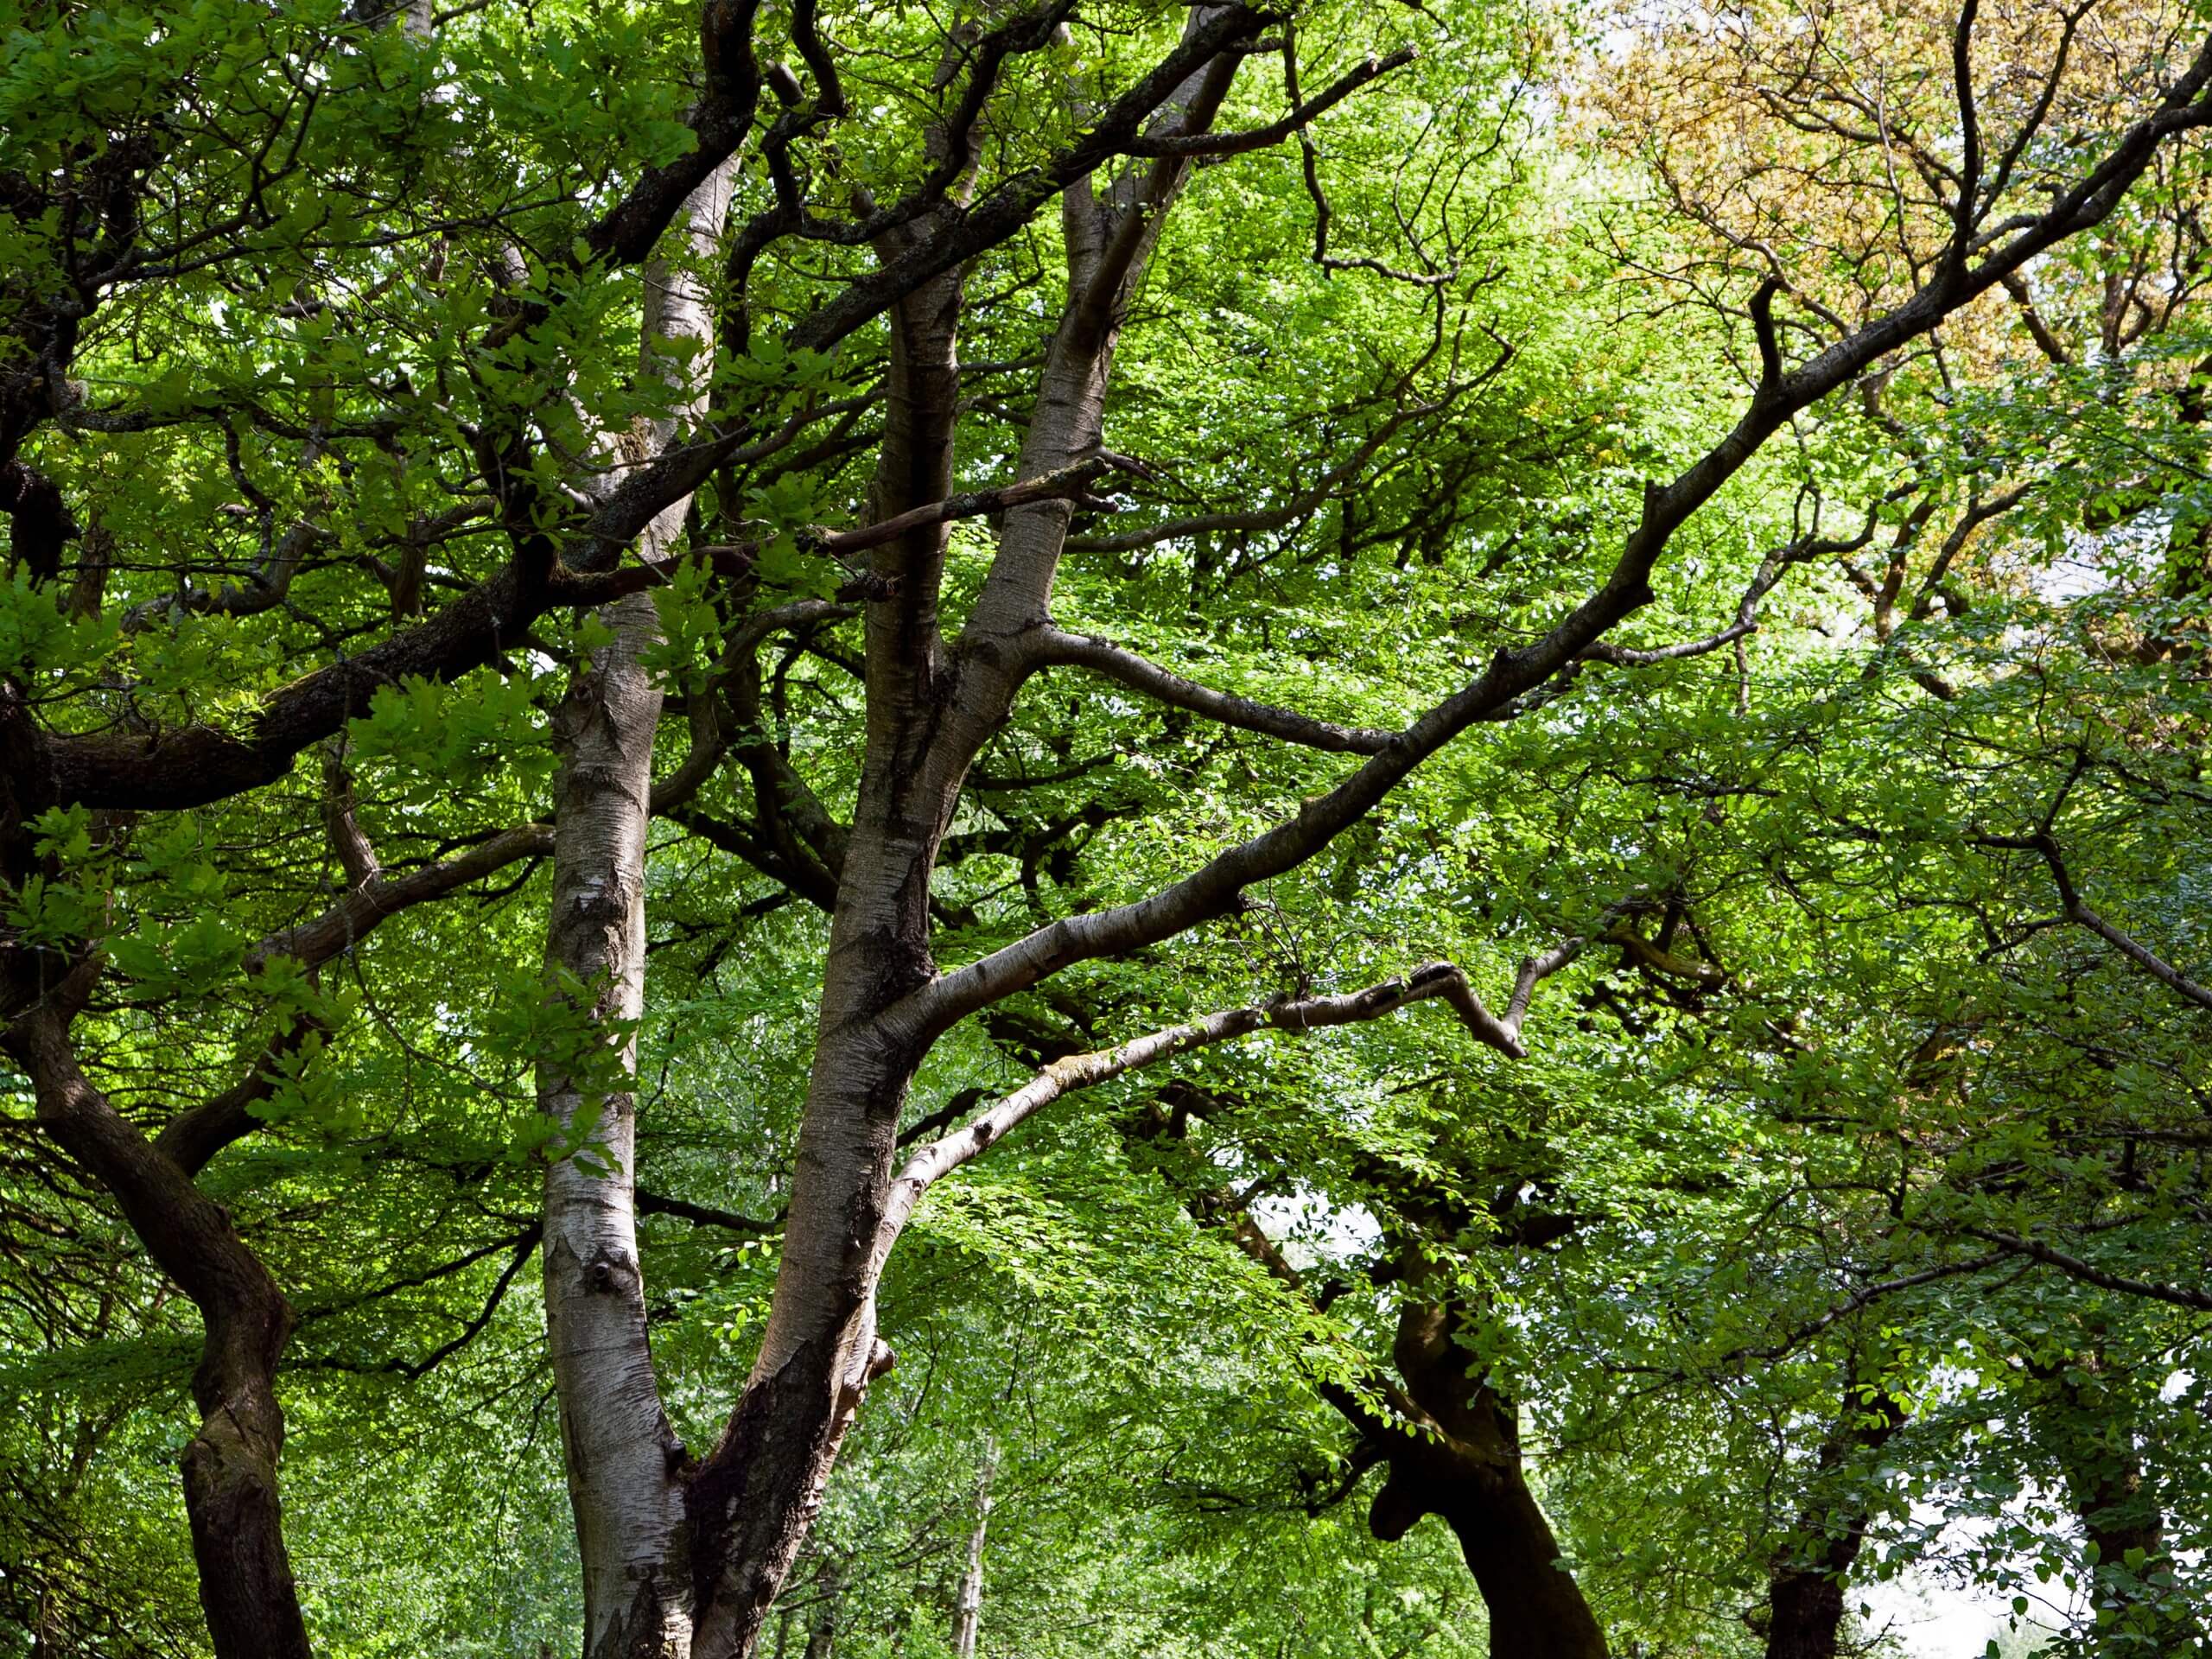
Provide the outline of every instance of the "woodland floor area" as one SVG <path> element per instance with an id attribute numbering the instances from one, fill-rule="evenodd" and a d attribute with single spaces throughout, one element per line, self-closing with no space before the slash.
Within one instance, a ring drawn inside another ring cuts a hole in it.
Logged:
<path id="1" fill-rule="evenodd" d="M 11 0 L 0 37 L 0 1659 L 2212 1659 L 2212 23 L 2201 0 Z"/>

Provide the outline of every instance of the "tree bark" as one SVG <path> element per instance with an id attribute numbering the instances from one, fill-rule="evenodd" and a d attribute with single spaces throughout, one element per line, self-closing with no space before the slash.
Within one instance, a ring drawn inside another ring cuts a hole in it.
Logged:
<path id="1" fill-rule="evenodd" d="M 294 1325 L 294 1313 L 267 1268 L 238 1236 L 226 1211 L 199 1192 L 185 1169 L 155 1148 L 82 1074 L 68 1040 L 66 1018 L 49 1005 L 33 1007 L 8 1029 L 7 1047 L 33 1079 L 41 1126 L 103 1182 L 161 1269 L 177 1283 L 201 1313 L 206 1336 L 191 1387 L 201 1424 L 182 1455 L 182 1477 L 201 1602 L 217 1659 L 308 1659 L 311 1650 L 283 1534 L 277 1476 L 285 1426 L 274 1384 L 280 1357 Z"/>
<path id="2" fill-rule="evenodd" d="M 1465 1312 L 1421 1291 L 1439 1278 L 1418 1241 L 1400 1250 L 1397 1274 L 1408 1288 L 1394 1337 L 1392 1360 L 1401 1387 L 1376 1379 L 1404 1423 L 1383 1422 L 1368 1394 L 1331 1382 L 1320 1394 L 1353 1427 L 1366 1466 L 1380 1462 L 1387 1475 L 1370 1509 L 1370 1530 L 1382 1541 L 1396 1542 L 1428 1515 L 1439 1516 L 1453 1532 L 1487 1609 L 1494 1659 L 1605 1659 L 1607 1649 L 1601 1628 L 1571 1573 L 1560 1566 L 1559 1544 L 1525 1478 L 1514 1405 L 1469 1366 L 1469 1355 L 1453 1338 Z M 1194 1222 L 1221 1230 L 1260 1268 L 1303 1296 L 1307 1290 L 1300 1275 L 1231 1192 L 1203 1192 L 1190 1206 Z M 1190 1084 L 1174 1084 L 1162 1093 L 1173 1110 L 1158 1106 L 1125 1121 L 1125 1135 L 1156 1142 L 1179 1138 L 1181 1122 L 1217 1103 Z"/>
<path id="3" fill-rule="evenodd" d="M 1864 1547 L 1871 1508 L 1863 1497 L 1809 1503 L 1800 1515 L 1795 1529 L 1800 1547 L 1772 1567 L 1770 1580 L 1765 1659 L 1836 1659 L 1840 1643 L 1849 1574 Z M 1818 1478 L 1832 1481 L 1884 1446 L 1906 1421 L 1902 1404 L 1885 1391 L 1861 1404 L 1853 1373 L 1847 1371 L 1840 1416 L 1817 1455 Z"/>
<path id="4" fill-rule="evenodd" d="M 991 1487 L 997 1459 L 996 1445 L 988 1441 L 979 1472 L 976 1503 L 976 1517 L 957 1598 L 952 1637 L 955 1659 L 974 1659 L 977 1646 L 982 1596 L 983 1554 L 991 1503 Z"/>
<path id="5" fill-rule="evenodd" d="M 1420 1300 L 1420 1287 L 1434 1272 L 1417 1249 L 1404 1253 L 1410 1300 L 1401 1311 L 1392 1357 L 1413 1404 L 1430 1421 L 1428 1434 L 1389 1430 L 1384 1453 L 1387 1478 L 1370 1505 L 1370 1529 L 1385 1542 L 1401 1538 L 1425 1515 L 1439 1516 L 1453 1532 L 1488 1611 L 1492 1659 L 1606 1659 L 1605 1636 L 1571 1572 L 1561 1565 L 1559 1544 L 1525 1479 L 1515 1406 L 1470 1369 L 1468 1353 L 1454 1340 L 1459 1318 L 1448 1303 Z"/>
<path id="6" fill-rule="evenodd" d="M 634 1217 L 634 1096 L 626 1089 L 592 1097 L 571 1066 L 556 1057 L 539 1067 L 539 1109 L 572 1141 L 545 1166 L 543 1268 L 549 1343 L 584 1578 L 587 1659 L 681 1659 L 690 1644 L 689 1574 L 681 1548 L 684 1514 L 677 1476 L 683 1455 L 661 1405 L 649 1344 Z M 622 601 L 604 613 L 617 638 L 575 682 L 557 719 L 563 755 L 546 961 L 590 995 L 594 1021 L 620 1023 L 620 1071 L 635 1068 L 630 1025 L 643 1008 L 644 854 L 652 739 L 663 699 L 638 662 L 638 652 L 657 635 L 657 617 L 649 596 Z"/>
<path id="7" fill-rule="evenodd" d="M 928 880 L 951 810 L 953 791 L 928 761 L 928 718 L 943 666 L 936 639 L 935 607 L 947 530 L 925 524 L 872 550 L 866 622 L 867 741 L 853 823 L 841 866 L 809 1091 L 799 1135 L 785 1246 L 760 1355 L 720 1442 L 691 1484 L 702 1659 L 750 1654 L 771 1603 L 810 1529 L 850 1418 L 868 1383 L 890 1361 L 874 1329 L 874 1242 L 890 1181 L 899 1118 L 921 1050 L 881 1027 L 881 1012 L 931 977 Z M 937 277 L 893 308 L 885 424 L 871 506 L 880 522 L 950 493 L 957 404 L 960 275 Z"/>
<path id="8" fill-rule="evenodd" d="M 550 978 L 590 1000 L 584 1052 L 549 1056 L 538 1067 L 539 1108 L 563 1139 L 543 1174 L 543 1270 L 549 1344 L 583 1574 L 586 1659 L 683 1659 L 691 1649 L 692 1586 L 682 1475 L 684 1455 L 663 1408 L 651 1352 L 635 1221 L 635 1095 L 627 1086 L 595 1089 L 594 1044 L 609 1043 L 621 1086 L 635 1074 L 634 1025 L 643 1010 L 645 958 L 645 865 L 653 748 L 664 696 L 640 658 L 658 636 L 658 614 L 649 594 L 619 600 L 601 614 L 615 636 L 575 677 L 553 724 L 560 765 L 546 958 Z M 672 406 L 640 432 L 613 435 L 607 450 L 638 461 L 663 451 L 700 409 L 697 375 L 655 349 L 664 341 L 712 342 L 713 316 L 696 271 L 712 259 L 728 210 L 734 170 L 727 164 L 709 175 L 686 204 L 687 258 L 648 264 L 640 373 L 669 385 Z M 661 557 L 681 535 L 689 499 L 669 504 L 641 533 L 644 556 Z"/>

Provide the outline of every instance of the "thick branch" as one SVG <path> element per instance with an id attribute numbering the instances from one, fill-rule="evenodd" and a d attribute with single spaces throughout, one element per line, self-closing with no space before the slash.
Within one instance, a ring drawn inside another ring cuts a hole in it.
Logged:
<path id="1" fill-rule="evenodd" d="M 1124 146 L 1127 153 L 1137 156 L 1180 158 L 1238 155 L 1277 144 L 1365 85 L 1414 60 L 1419 54 L 1408 46 L 1379 60 L 1371 56 L 1320 93 L 1268 126 L 1234 133 L 1143 135 Z"/>
<path id="2" fill-rule="evenodd" d="M 2193 1310 L 2212 1312 L 2212 1293 L 2189 1287 L 2163 1284 L 2121 1276 L 2039 1242 L 2005 1233 L 1975 1228 L 1964 1229 L 1971 1236 L 2056 1268 L 2069 1277 L 2106 1289 Z"/>
<path id="3" fill-rule="evenodd" d="M 1783 377 L 1771 398 L 1756 397 L 1730 433 L 1668 485 L 1647 484 L 1643 514 L 1605 582 L 1532 645 L 1499 652 L 1478 678 L 1426 712 L 1332 790 L 1306 801 L 1293 819 L 1226 850 L 1171 887 L 1135 903 L 1062 919 L 935 981 L 898 1004 L 887 1017 L 901 1035 L 925 1040 L 975 1011 L 1074 963 L 1157 944 L 1229 912 L 1246 888 L 1302 865 L 1370 811 L 1416 767 L 1457 734 L 1538 688 L 1653 597 L 1649 578 L 1674 531 L 1727 482 L 1786 421 L 1897 348 L 1919 337 L 2037 254 L 2108 216 L 2166 138 L 2212 123 L 2212 103 L 2202 97 L 2212 73 L 2212 42 L 2208 42 L 2157 113 L 2124 132 L 2105 160 L 1971 270 L 1948 265 L 1908 300 Z"/>

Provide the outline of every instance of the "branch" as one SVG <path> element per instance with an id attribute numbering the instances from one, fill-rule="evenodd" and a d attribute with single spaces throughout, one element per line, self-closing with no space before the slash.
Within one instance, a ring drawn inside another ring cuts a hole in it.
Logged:
<path id="1" fill-rule="evenodd" d="M 1760 375 L 1754 394 L 1754 401 L 1768 399 L 1780 393 L 1783 365 L 1772 312 L 1773 302 L 1782 287 L 1778 280 L 1770 276 L 1755 292 L 1749 307 L 1760 359 Z"/>
<path id="2" fill-rule="evenodd" d="M 1341 727 L 1291 710 L 1219 692 L 1179 676 L 1106 639 L 1048 628 L 1032 637 L 1033 660 L 1039 665 L 1085 667 L 1166 704 L 1188 710 L 1217 722 L 1327 752 L 1373 755 L 1385 748 L 1395 734 L 1384 729 Z"/>
<path id="3" fill-rule="evenodd" d="M 1738 621 L 1706 638 L 1647 649 L 1619 646 L 1601 642 L 1586 648 L 1579 659 L 1624 667 L 1643 667 L 1705 655 L 1758 632 L 1757 621 Z"/>
<path id="4" fill-rule="evenodd" d="M 1785 1357 L 1803 1342 L 1880 1299 L 1947 1279 L 1982 1272 L 2005 1261 L 2002 1252 L 1943 1264 L 1891 1279 L 1866 1284 L 1848 1297 L 1790 1330 L 1779 1342 L 1762 1346 L 1743 1346 L 1721 1356 L 1706 1369 L 1717 1370 L 1749 1360 L 1778 1360 Z M 1678 1369 L 1668 1374 L 1679 1378 L 1686 1376 L 1688 1372 Z"/>
<path id="5" fill-rule="evenodd" d="M 2101 916 L 2081 898 L 2053 836 L 2046 827 L 2024 836 L 1975 836 L 1971 839 L 1980 846 L 2037 852 L 2044 861 L 2058 889 L 2063 916 L 2101 937 L 2142 969 L 2185 999 L 2207 1010 L 2212 1010 L 2212 988 L 2192 980 Z"/>
<path id="6" fill-rule="evenodd" d="M 1071 499 L 1096 510 L 1109 505 L 1089 495 L 1088 486 L 1109 469 L 1147 476 L 1149 471 L 1138 461 L 1102 449 L 1089 456 L 1039 477 L 995 489 L 957 493 L 937 502 L 920 505 L 871 525 L 842 531 L 810 531 L 800 537 L 803 548 L 837 556 L 862 551 L 898 540 L 910 531 L 960 519 L 983 516 L 1027 503 L 1049 499 Z"/>
<path id="7" fill-rule="evenodd" d="M 1111 103 L 1073 143 L 1040 167 L 1028 168 L 1004 181 L 938 234 L 921 239 L 868 276 L 858 279 L 792 329 L 786 344 L 792 349 L 826 350 L 928 281 L 1017 233 L 1045 203 L 1077 180 L 1087 177 L 1115 156 L 1126 154 L 1146 119 L 1189 79 L 1237 41 L 1256 35 L 1272 20 L 1271 15 L 1238 3 L 1206 9 L 1180 41 L 1150 72 Z"/>
<path id="8" fill-rule="evenodd" d="M 785 1219 L 782 1214 L 766 1219 L 760 1219 L 639 1189 L 635 1192 L 635 1207 L 639 1213 L 665 1215 L 700 1226 L 711 1226 L 749 1236 L 770 1236 L 781 1231 Z"/>
<path id="9" fill-rule="evenodd" d="M 1637 964 L 1650 971 L 1688 981 L 1704 989 L 1715 991 L 1726 986 L 1730 976 L 1728 971 L 1715 963 L 1684 957 L 1645 939 L 1626 923 L 1620 923 L 1603 935 L 1603 942 L 1620 947 Z"/>
<path id="10" fill-rule="evenodd" d="M 1110 534 L 1067 538 L 1066 550 L 1082 552 L 1129 552 L 1192 535 L 1220 531 L 1268 531 L 1286 527 L 1326 503 L 1339 486 L 1364 470 L 1385 443 L 1413 421 L 1439 412 L 1460 396 L 1484 385 L 1501 371 L 1512 356 L 1512 348 L 1501 341 L 1499 356 L 1478 375 L 1432 400 L 1400 408 L 1377 425 L 1349 457 L 1279 506 L 1193 516 Z"/>
<path id="11" fill-rule="evenodd" d="M 481 1310 L 463 1323 L 459 1333 L 416 1361 L 396 1359 L 369 1363 L 327 1355 L 298 1362 L 302 1369 L 337 1370 L 362 1375 L 395 1375 L 410 1381 L 417 1380 L 475 1339 L 488 1326 L 515 1280 L 540 1243 L 541 1225 L 534 1219 L 518 1231 L 425 1273 L 404 1277 L 342 1304 L 301 1311 L 303 1325 L 349 1313 L 371 1301 L 461 1272 L 501 1249 L 512 1249 L 513 1255 L 498 1276 Z"/>
<path id="12" fill-rule="evenodd" d="M 249 973 L 259 971 L 273 956 L 285 956 L 312 968 L 350 949 L 384 920 L 411 906 L 444 896 L 524 858 L 550 856 L 553 849 L 554 829 L 548 823 L 530 823 L 506 830 L 456 855 L 390 880 L 375 874 L 315 918 L 265 937 L 247 953 L 244 965 Z"/>
<path id="13" fill-rule="evenodd" d="M 1154 944 L 1230 911 L 1245 888 L 1300 867 L 1373 809 L 1422 762 L 1471 725 L 1510 709 L 1655 596 L 1649 580 L 1674 532 L 1730 480 L 1790 417 L 1848 383 L 1882 358 L 1919 338 L 2034 257 L 2109 216 L 2167 137 L 2212 124 L 2212 103 L 2202 97 L 2212 75 L 2212 39 L 2156 111 L 2123 133 L 2102 162 L 2052 200 L 2052 205 L 1971 269 L 1949 261 L 1910 298 L 1783 376 L 1772 397 L 1755 398 L 1727 434 L 1668 484 L 1646 483 L 1642 514 L 1605 582 L 1532 645 L 1499 651 L 1485 671 L 1460 691 L 1432 707 L 1333 789 L 1306 801 L 1294 818 L 1224 851 L 1170 887 L 1134 903 L 1061 919 L 924 986 L 885 1013 L 886 1030 L 901 1039 L 925 1042 L 975 1011 L 1075 963 Z"/>
<path id="14" fill-rule="evenodd" d="M 2068 1276 L 2109 1290 L 2193 1310 L 2212 1312 L 2212 1293 L 2190 1287 L 2137 1280 L 2116 1274 L 2038 1242 L 2004 1233 L 1970 1227 L 1961 1230 L 1974 1236 L 2058 1269 Z"/>
<path id="15" fill-rule="evenodd" d="M 170 1160 L 187 1177 L 194 1176 L 223 1149 L 251 1132 L 259 1123 L 251 1109 L 273 1095 L 280 1074 L 280 1062 L 298 1050 L 310 1032 L 320 1028 L 313 1021 L 296 1015 L 289 1026 L 274 1037 L 246 1077 L 229 1090 L 177 1115 L 161 1130 L 153 1143 L 155 1152 Z"/>
<path id="16" fill-rule="evenodd" d="M 1124 146 L 1124 153 L 1137 156 L 1176 158 L 1232 156 L 1272 146 L 1303 129 L 1314 118 L 1373 80 L 1415 60 L 1417 49 L 1408 46 L 1379 60 L 1371 56 L 1320 93 L 1266 127 L 1236 133 L 1154 136 L 1142 135 Z"/>
<path id="17" fill-rule="evenodd" d="M 1961 160 L 1954 213 L 1955 227 L 1948 258 L 1962 264 L 1973 240 L 1983 164 L 1981 138 L 1973 84 L 1972 34 L 1980 0 L 1962 0 L 1956 22 L 1953 44 L 1953 65 L 1956 102 L 1961 121 Z"/>
<path id="18" fill-rule="evenodd" d="M 700 46 L 708 90 L 688 121 L 698 141 L 692 151 L 645 174 L 624 197 L 585 231 L 581 240 L 592 257 L 632 265 L 649 258 L 661 235 L 695 189 L 739 148 L 752 124 L 762 82 L 751 38 L 760 0 L 707 0 L 701 9 Z"/>
<path id="19" fill-rule="evenodd" d="M 723 652 L 704 683 L 690 696 L 691 748 L 675 772 L 652 785 L 649 810 L 654 815 L 667 815 L 689 800 L 713 773 L 732 745 L 735 735 L 718 714 L 718 701 L 731 683 L 750 671 L 758 676 L 753 656 L 769 635 L 787 628 L 804 628 L 842 620 L 854 614 L 851 607 L 820 600 L 802 600 L 775 607 L 750 617 L 729 634 Z"/>
<path id="20" fill-rule="evenodd" d="M 1649 648 L 1633 648 L 1599 643 L 1582 652 L 1580 659 L 1626 667 L 1647 666 L 1701 656 L 1758 632 L 1758 607 L 1790 566 L 1821 556 L 1848 553 L 1866 545 L 1872 537 L 1878 517 L 1870 511 L 1865 527 L 1853 538 L 1824 538 L 1809 532 L 1766 556 L 1739 602 L 1734 621 L 1717 632 L 1700 639 Z"/>
<path id="21" fill-rule="evenodd" d="M 1447 962 L 1432 962 L 1397 978 L 1345 995 L 1278 1000 L 1214 1013 L 1193 1022 L 1154 1032 L 1109 1050 L 1072 1055 L 1048 1065 L 1027 1084 L 975 1118 L 964 1128 L 926 1147 L 910 1159 L 892 1185 L 875 1243 L 879 1264 L 906 1224 L 923 1195 L 938 1179 L 983 1153 L 1037 1111 L 1062 1097 L 1178 1055 L 1268 1028 L 1298 1032 L 1373 1020 L 1424 1000 L 1444 999 L 1478 1039 L 1515 1058 L 1526 1057 L 1515 1027 L 1500 1020 L 1484 1007 L 1460 969 Z"/>

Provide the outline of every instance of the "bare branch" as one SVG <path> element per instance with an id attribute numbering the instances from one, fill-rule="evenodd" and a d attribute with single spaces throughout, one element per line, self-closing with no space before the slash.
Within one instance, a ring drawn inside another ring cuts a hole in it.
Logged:
<path id="1" fill-rule="evenodd" d="M 2041 828 L 2026 836 L 1975 836 L 1971 839 L 1980 846 L 2037 852 L 2048 867 L 2057 888 L 2064 917 L 2101 937 L 2136 965 L 2185 999 L 2201 1007 L 2212 1011 L 2212 988 L 2191 979 L 2100 915 L 2082 899 L 2049 828 Z"/>
<path id="2" fill-rule="evenodd" d="M 249 974 L 259 971 L 272 957 L 283 956 L 313 967 L 350 949 L 383 921 L 414 906 L 442 897 L 524 858 L 550 856 L 553 848 L 553 828 L 547 823 L 530 823 L 506 830 L 457 855 L 392 879 L 375 874 L 315 918 L 268 935 L 247 952 L 244 964 Z"/>
<path id="3" fill-rule="evenodd" d="M 1035 662 L 1041 665 L 1083 666 L 1159 701 L 1220 723 L 1328 752 L 1372 755 L 1382 752 L 1395 734 L 1384 729 L 1343 727 L 1297 712 L 1215 690 L 1170 671 L 1104 639 L 1049 628 L 1031 638 Z"/>
<path id="4" fill-rule="evenodd" d="M 923 986 L 886 1013 L 886 1024 L 906 1039 L 925 1041 L 971 1013 L 1075 963 L 1159 943 L 1230 911 L 1245 888 L 1302 865 L 1369 812 L 1418 766 L 1456 735 L 1537 690 L 1620 621 L 1653 600 L 1649 577 L 1674 532 L 1721 488 L 1792 416 L 1848 383 L 1882 358 L 1933 330 L 1946 318 L 2044 251 L 2107 218 L 2167 138 L 2212 124 L 2212 41 L 2208 41 L 2157 111 L 2124 132 L 2101 162 L 2069 188 L 2055 192 L 2051 206 L 1972 268 L 1948 261 L 1908 299 L 1784 375 L 1771 398 L 1755 398 L 1728 434 L 1668 484 L 1647 483 L 1642 515 L 1604 584 L 1529 646 L 1500 650 L 1486 670 L 1461 690 L 1431 708 L 1333 789 L 1306 801 L 1294 818 L 1224 851 L 1181 880 L 1136 902 L 1061 919 Z"/>
<path id="5" fill-rule="evenodd" d="M 1070 1056 L 1046 1066 L 1030 1083 L 984 1111 L 963 1128 L 917 1152 L 893 1180 L 876 1240 L 879 1262 L 906 1224 L 922 1196 L 935 1181 L 986 1151 L 1036 1112 L 1062 1097 L 1178 1055 L 1268 1028 L 1297 1032 L 1373 1020 L 1424 1000 L 1444 999 L 1478 1039 L 1512 1058 L 1526 1057 L 1516 1033 L 1484 1009 L 1461 970 L 1449 963 L 1433 961 L 1404 976 L 1353 993 L 1277 1001 L 1217 1012 L 1190 1023 L 1154 1032 L 1111 1049 Z"/>
<path id="6" fill-rule="evenodd" d="M 1961 0 L 1952 44 L 1955 99 L 1960 118 L 1962 155 L 1954 210 L 1955 228 L 1948 257 L 1952 263 L 1962 264 L 1971 247 L 1978 214 L 1978 202 L 1983 164 L 1980 131 L 1973 84 L 1972 33 L 1978 12 L 1979 0 Z"/>
<path id="7" fill-rule="evenodd" d="M 960 519 L 981 517 L 1027 503 L 1049 499 L 1069 499 L 1096 510 L 1111 505 L 1091 497 L 1087 486 L 1109 470 L 1148 476 L 1148 469 L 1130 458 L 1100 450 L 1076 462 L 1035 478 L 994 489 L 957 493 L 937 502 L 925 504 L 877 523 L 848 531 L 812 532 L 801 538 L 803 547 L 838 556 L 866 550 L 897 540 L 910 531 Z"/>
<path id="8" fill-rule="evenodd" d="M 2212 1312 L 2212 1292 L 2139 1280 L 2111 1273 L 2080 1258 L 2056 1249 L 2040 1242 L 1997 1231 L 1969 1227 L 1963 1230 L 1970 1236 L 2054 1268 L 2071 1278 L 2109 1290 L 2193 1310 Z"/>
<path id="9" fill-rule="evenodd" d="M 1314 118 L 1373 80 L 1414 60 L 1419 54 L 1408 46 L 1380 60 L 1371 56 L 1320 93 L 1268 126 L 1236 133 L 1152 136 L 1140 136 L 1123 147 L 1127 154 L 1149 157 L 1189 157 L 1231 156 L 1272 146 L 1303 129 Z"/>
<path id="10" fill-rule="evenodd" d="M 635 1193 L 635 1205 L 639 1213 L 665 1215 L 699 1226 L 709 1226 L 754 1236 L 772 1236 L 781 1230 L 785 1219 L 780 1214 L 765 1220 L 639 1189 Z"/>

